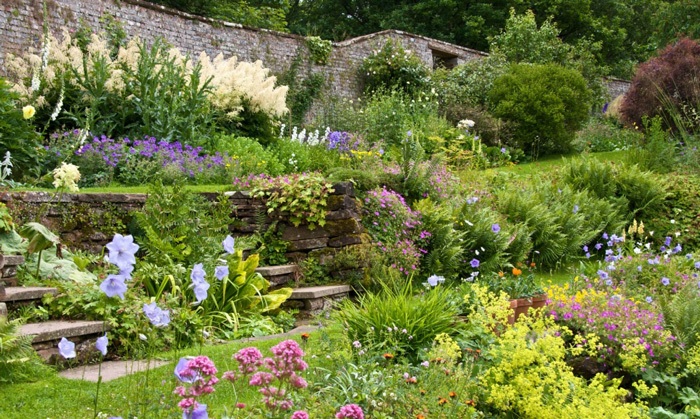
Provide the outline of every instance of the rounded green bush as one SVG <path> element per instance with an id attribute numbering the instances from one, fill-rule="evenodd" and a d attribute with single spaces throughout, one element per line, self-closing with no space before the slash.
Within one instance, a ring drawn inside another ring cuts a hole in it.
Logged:
<path id="1" fill-rule="evenodd" d="M 510 67 L 509 71 L 495 80 L 489 98 L 495 116 L 511 123 L 515 126 L 513 134 L 513 146 L 523 149 L 528 155 L 537 156 L 570 151 L 576 132 L 587 119 L 592 97 L 585 80 L 579 72 L 553 64 L 541 65 L 519 64 Z"/>

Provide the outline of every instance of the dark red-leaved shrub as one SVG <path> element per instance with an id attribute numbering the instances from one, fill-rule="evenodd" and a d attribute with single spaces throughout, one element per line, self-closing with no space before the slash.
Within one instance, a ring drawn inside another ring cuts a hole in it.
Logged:
<path id="1" fill-rule="evenodd" d="M 661 116 L 666 127 L 677 129 L 677 119 L 672 115 L 680 115 L 684 118 L 697 118 L 698 108 L 700 104 L 700 44 L 688 38 L 682 38 L 673 44 L 669 45 L 657 56 L 640 65 L 635 74 L 630 89 L 626 94 L 620 110 L 625 123 L 631 125 L 635 124 L 642 129 L 642 116 L 654 117 Z M 686 121 L 686 129 L 698 129 L 698 121 Z"/>

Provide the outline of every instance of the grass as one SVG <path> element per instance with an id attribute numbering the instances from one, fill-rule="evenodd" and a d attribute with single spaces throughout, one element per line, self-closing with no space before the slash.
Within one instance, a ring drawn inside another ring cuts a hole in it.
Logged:
<path id="1" fill-rule="evenodd" d="M 181 413 L 177 406 L 179 398 L 172 393 L 178 382 L 173 373 L 174 367 L 180 357 L 190 355 L 207 355 L 214 361 L 220 376 L 224 371 L 237 369 L 237 363 L 230 357 L 243 347 L 254 346 L 261 350 L 264 356 L 271 356 L 269 348 L 290 337 L 279 337 L 271 339 L 253 342 L 236 342 L 162 354 L 158 354 L 158 358 L 172 361 L 167 365 L 100 384 L 98 411 L 113 416 L 148 418 L 166 418 L 179 417 Z M 4 419 L 49 418 L 90 418 L 94 416 L 94 400 L 97 384 L 85 381 L 65 379 L 55 374 L 36 382 L 0 386 L 0 410 Z M 236 399 L 247 405 L 261 406 L 261 396 L 257 388 L 237 381 L 235 391 L 229 382 L 219 382 L 214 393 L 206 396 L 202 401 L 209 406 L 210 415 L 221 418 L 227 408 L 229 413 L 235 408 Z M 307 344 L 297 335 L 290 338 L 299 342 L 307 353 L 305 360 L 311 365 L 310 370 L 328 367 L 333 361 L 326 358 L 325 353 L 339 353 L 324 347 L 324 341 L 343 332 L 339 329 L 329 328 L 312 333 Z M 309 390 L 303 390 L 305 395 L 311 394 Z M 312 358 L 311 353 L 318 354 Z"/>
<path id="2" fill-rule="evenodd" d="M 530 176 L 553 171 L 560 167 L 564 159 L 574 159 L 581 158 L 582 154 L 574 154 L 572 155 L 562 155 L 548 156 L 537 161 L 498 168 L 489 170 L 515 174 L 518 176 Z M 614 151 L 610 152 L 592 153 L 588 155 L 601 161 L 605 161 L 620 162 L 624 160 L 629 151 Z"/>
<path id="3" fill-rule="evenodd" d="M 149 185 L 129 186 L 110 185 L 105 187 L 91 187 L 81 188 L 79 192 L 82 193 L 122 193 L 126 194 L 147 193 L 149 192 Z M 223 192 L 232 190 L 232 185 L 187 185 L 184 189 L 196 192 Z M 20 187 L 18 188 L 14 188 L 13 191 L 22 192 L 30 191 L 33 192 L 39 192 L 56 193 L 56 189 L 52 188 L 40 188 Z"/>

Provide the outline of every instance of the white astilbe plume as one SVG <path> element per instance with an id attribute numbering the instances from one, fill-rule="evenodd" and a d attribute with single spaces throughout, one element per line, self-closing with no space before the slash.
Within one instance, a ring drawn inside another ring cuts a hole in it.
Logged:
<path id="1" fill-rule="evenodd" d="M 235 117 L 242 110 L 243 102 L 247 100 L 253 111 L 260 111 L 275 117 L 283 115 L 288 111 L 286 107 L 286 95 L 288 88 L 284 86 L 275 87 L 276 78 L 272 76 L 268 77 L 269 69 L 263 67 L 261 60 L 254 63 L 238 62 L 235 56 L 225 60 L 220 53 L 212 62 L 206 54 L 202 53 L 199 58 L 202 66 L 202 79 L 207 80 L 210 76 L 213 90 L 211 102 L 214 106 L 226 112 L 229 117 Z"/>

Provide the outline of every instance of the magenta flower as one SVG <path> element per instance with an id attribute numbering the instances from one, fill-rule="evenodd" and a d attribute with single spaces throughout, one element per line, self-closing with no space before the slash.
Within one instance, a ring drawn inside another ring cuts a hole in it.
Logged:
<path id="1" fill-rule="evenodd" d="M 353 404 L 349 404 L 340 408 L 340 410 L 335 414 L 336 419 L 364 419 L 364 414 L 360 406 Z"/>
<path id="2" fill-rule="evenodd" d="M 290 419 L 309 419 L 309 416 L 307 412 L 303 411 L 297 411 L 293 413 Z"/>

